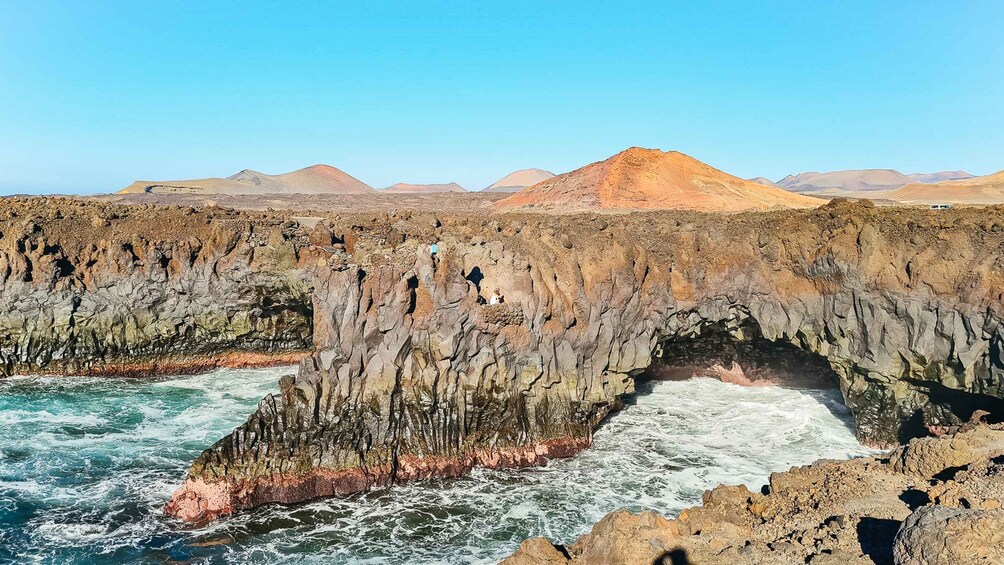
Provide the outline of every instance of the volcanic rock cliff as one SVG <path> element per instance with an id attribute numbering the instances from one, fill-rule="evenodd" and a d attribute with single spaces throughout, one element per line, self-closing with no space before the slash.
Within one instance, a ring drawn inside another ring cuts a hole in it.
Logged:
<path id="1" fill-rule="evenodd" d="M 836 202 L 819 209 L 724 216 L 693 213 L 641 213 L 619 216 L 562 216 L 519 215 L 344 219 L 326 224 L 347 245 L 314 262 L 314 354 L 302 362 L 297 376 L 282 379 L 279 393 L 265 398 L 249 421 L 200 455 L 166 511 L 185 520 L 205 519 L 270 502 L 295 502 L 394 482 L 464 473 L 471 468 L 534 465 L 587 448 L 594 428 L 633 390 L 634 379 L 675 344 L 713 333 L 789 344 L 826 361 L 855 417 L 859 438 L 874 444 L 893 444 L 969 418 L 978 408 L 1002 415 L 1001 312 L 1004 229 L 998 210 L 881 210 L 865 204 Z M 484 307 L 478 298 L 496 287 L 504 290 L 506 304 Z M 428 244 L 438 242 L 439 253 L 433 257 Z"/>
<path id="2" fill-rule="evenodd" d="M 89 203 L 74 199 L 4 199 L 0 222 L 0 373 L 141 374 L 202 370 L 223 364 L 243 366 L 295 362 L 312 343 L 311 281 L 301 276 L 298 265 L 306 260 L 307 232 L 295 222 L 272 215 L 240 213 L 215 209 L 131 207 Z"/>

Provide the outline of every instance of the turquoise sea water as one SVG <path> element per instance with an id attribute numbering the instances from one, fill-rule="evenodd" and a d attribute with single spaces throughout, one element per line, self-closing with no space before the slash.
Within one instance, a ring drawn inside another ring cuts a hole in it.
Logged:
<path id="1" fill-rule="evenodd" d="M 292 507 L 270 506 L 194 529 L 162 516 L 161 508 L 182 479 L 188 463 L 206 447 L 246 419 L 262 396 L 277 389 L 277 379 L 294 368 L 255 370 L 221 370 L 202 375 L 146 381 L 104 378 L 17 377 L 0 381 L 0 562 L 78 563 L 493 563 L 512 552 L 524 538 L 543 535 L 568 543 L 608 512 L 620 508 L 653 509 L 669 515 L 698 502 L 704 490 L 722 482 L 761 485 L 770 472 L 824 457 L 839 459 L 871 452 L 856 442 L 837 392 L 739 387 L 708 379 L 646 383 L 633 404 L 601 426 L 593 447 L 580 455 L 536 469 L 475 472 L 469 477 L 412 484 Z"/>

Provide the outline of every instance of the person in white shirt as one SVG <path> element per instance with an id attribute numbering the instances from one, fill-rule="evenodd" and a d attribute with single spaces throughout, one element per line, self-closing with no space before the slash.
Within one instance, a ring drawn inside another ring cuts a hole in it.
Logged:
<path id="1" fill-rule="evenodd" d="M 501 294 L 499 289 L 495 289 L 490 299 L 490 305 L 494 305 L 504 303 L 504 298 Z"/>

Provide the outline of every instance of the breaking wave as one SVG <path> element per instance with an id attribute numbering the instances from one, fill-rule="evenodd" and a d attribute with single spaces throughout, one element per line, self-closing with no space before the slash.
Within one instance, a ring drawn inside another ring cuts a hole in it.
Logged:
<path id="1" fill-rule="evenodd" d="M 277 379 L 295 368 L 216 371 L 197 376 L 147 381 L 104 378 L 17 378 L 0 381 L 0 561 L 116 563 L 187 561 L 215 563 L 496 563 L 529 537 L 544 536 L 569 543 L 609 511 L 651 509 L 670 515 L 698 502 L 703 491 L 718 484 L 744 482 L 757 489 L 771 472 L 823 458 L 845 458 L 872 453 L 856 442 L 838 392 L 741 387 L 709 379 L 644 383 L 630 405 L 597 430 L 593 447 L 574 458 L 551 462 L 547 467 L 521 470 L 477 470 L 468 477 L 411 484 L 296 506 L 269 506 L 194 530 L 164 517 L 160 509 L 183 478 L 187 465 L 206 447 L 244 421 L 262 397 L 276 389 Z"/>

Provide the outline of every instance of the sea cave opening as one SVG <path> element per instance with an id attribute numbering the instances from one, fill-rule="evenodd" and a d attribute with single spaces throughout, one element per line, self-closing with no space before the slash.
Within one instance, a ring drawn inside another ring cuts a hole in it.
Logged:
<path id="1" fill-rule="evenodd" d="M 683 381 L 702 377 L 715 379 L 729 384 L 748 387 L 777 387 L 818 392 L 826 398 L 825 404 L 853 433 L 854 423 L 839 391 L 839 378 L 825 358 L 789 342 L 772 340 L 765 337 L 755 319 L 748 318 L 739 324 L 724 322 L 711 323 L 702 327 L 699 332 L 682 336 L 674 336 L 661 341 L 651 365 L 635 378 L 635 393 L 621 400 L 627 407 L 636 402 L 639 396 L 649 394 L 657 383 L 665 381 Z"/>
<path id="2" fill-rule="evenodd" d="M 729 383 L 750 386 L 776 385 L 797 388 L 837 388 L 838 377 L 825 358 L 788 342 L 771 340 L 764 337 L 759 325 L 751 318 L 732 328 L 725 321 L 707 325 L 696 335 L 670 338 L 661 342 L 653 363 L 642 375 L 642 379 L 678 380 L 698 376 L 711 376 Z"/>

